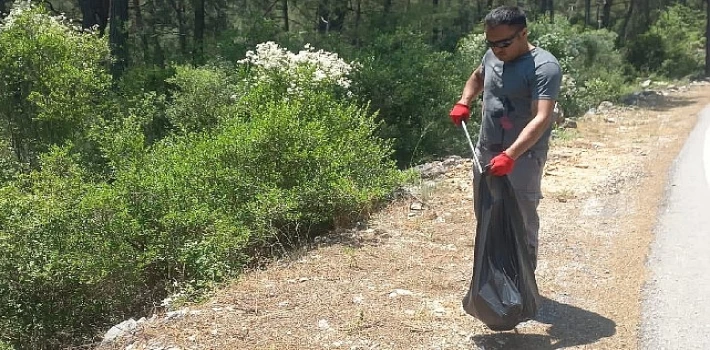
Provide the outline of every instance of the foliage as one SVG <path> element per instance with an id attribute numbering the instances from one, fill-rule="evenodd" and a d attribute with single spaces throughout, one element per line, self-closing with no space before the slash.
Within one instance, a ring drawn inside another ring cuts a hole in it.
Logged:
<path id="1" fill-rule="evenodd" d="M 281 1 L 132 2 L 129 32 L 133 65 L 115 82 L 106 71 L 111 61 L 108 38 L 74 26 L 68 18 L 49 14 L 68 12 L 73 19 L 82 16 L 80 3 L 60 0 L 42 6 L 20 1 L 0 25 L 0 271 L 0 348 L 57 348 L 90 341 L 110 325 L 145 312 L 164 296 L 176 293 L 186 299 L 235 274 L 261 254 L 272 255 L 311 236 L 370 212 L 400 181 L 412 181 L 412 173 L 395 169 L 453 154 L 469 154 L 465 139 L 446 115 L 486 50 L 480 22 L 487 9 L 472 2 L 353 1 L 350 5 L 323 0 Z M 577 116 L 604 100 L 614 100 L 624 94 L 638 74 L 680 78 L 699 72 L 703 57 L 703 17 L 698 0 L 668 7 L 655 0 L 625 17 L 616 2 L 611 14 L 615 28 L 591 29 L 577 10 L 557 1 L 555 21 L 531 10 L 530 40 L 558 56 L 564 72 L 561 102 L 567 115 Z M 475 102 L 469 127 L 476 133 L 480 104 Z M 204 24 L 197 17 L 199 4 L 205 5 Z M 563 20 L 564 15 L 575 18 L 579 26 Z M 209 62 L 196 59 L 202 51 Z M 0 11 L 6 10 L 6 1 L 0 1 Z M 96 12 L 83 19 L 96 20 Z"/>
<path id="2" fill-rule="evenodd" d="M 51 16 L 41 7 L 22 2 L 17 5 L 0 26 L 0 82 L 0 116 L 3 120 L 3 131 L 12 141 L 15 159 L 21 163 L 35 165 L 39 154 L 54 145 L 59 145 L 71 140 L 77 148 L 91 147 L 88 141 L 87 130 L 100 117 L 105 93 L 111 81 L 104 68 L 109 56 L 107 41 L 93 34 L 81 32 L 64 18 Z"/>
<path id="3" fill-rule="evenodd" d="M 92 341 L 97 329 L 104 329 L 130 315 L 139 315 L 154 302 L 174 292 L 184 291 L 198 293 L 236 274 L 263 251 L 270 255 L 333 226 L 365 215 L 402 180 L 390 157 L 390 144 L 376 137 L 375 116 L 352 101 L 341 100 L 329 89 L 321 88 L 326 80 L 337 86 L 341 79 L 322 79 L 297 86 L 298 94 L 286 95 L 285 86 L 264 79 L 239 79 L 244 71 L 230 72 L 209 68 L 176 67 L 171 98 L 149 91 L 136 100 L 124 118 L 106 121 L 92 127 L 91 134 L 113 172 L 109 182 L 98 181 L 86 170 L 74 145 L 54 146 L 40 156 L 38 168 L 0 186 L 0 325 L 0 338 L 19 348 L 52 348 Z M 200 124 L 187 124 L 189 114 L 196 113 L 197 101 L 214 92 L 224 93 L 231 87 L 223 81 L 238 81 L 234 96 L 211 99 L 220 112 L 219 118 L 202 119 Z M 163 105 L 178 129 L 148 143 L 150 125 Z"/>
<path id="4" fill-rule="evenodd" d="M 670 78 L 681 78 L 701 72 L 704 66 L 704 49 L 705 41 L 703 30 L 705 17 L 701 10 L 691 8 L 677 3 L 664 11 L 648 30 L 635 40 L 628 44 L 626 56 L 630 63 L 642 72 L 648 74 L 656 72 L 662 76 Z"/>
<path id="5" fill-rule="evenodd" d="M 43 171 L 34 171 L 1 188 L 0 211 L 0 287 L 3 291 L 0 296 L 0 334 L 17 347 L 34 349 L 53 348 L 79 341 L 97 326 L 105 326 L 109 309 L 115 318 L 123 312 L 136 312 L 127 307 L 135 304 L 125 302 L 134 298 L 141 299 L 140 285 L 134 272 L 135 250 L 123 238 L 135 229 L 135 223 L 122 208 L 120 198 L 108 187 L 87 182 L 83 171 L 66 147 L 54 149 L 40 160 Z"/>
<path id="6" fill-rule="evenodd" d="M 194 68 L 183 66 L 177 66 L 175 75 L 165 80 L 172 85 L 172 92 L 166 114 L 167 119 L 174 128 L 184 133 L 206 130 L 216 125 L 220 119 L 225 117 L 226 109 L 232 102 L 231 97 L 235 88 L 230 82 L 226 72 L 218 68 L 205 67 L 201 68 Z"/>
<path id="7" fill-rule="evenodd" d="M 558 58 L 563 70 L 563 80 L 561 92 L 560 103 L 568 115 L 577 116 L 604 100 L 615 101 L 628 92 L 622 53 L 615 46 L 617 35 L 605 29 L 581 31 L 579 27 L 575 27 L 565 22 L 546 23 L 542 22 L 535 22 L 530 25 L 530 40 L 535 44 L 549 51 Z"/>
<path id="8" fill-rule="evenodd" d="M 393 139 L 396 159 L 400 166 L 406 166 L 428 160 L 451 152 L 464 150 L 463 143 L 455 143 L 461 136 L 448 119 L 448 110 L 460 93 L 466 77 L 473 70 L 460 62 L 450 53 L 434 50 L 419 33 L 402 30 L 392 34 L 383 34 L 376 38 L 372 44 L 362 48 L 358 54 L 362 68 L 353 76 L 354 94 L 363 102 L 369 101 L 372 109 L 377 111 L 384 124 L 380 134 L 383 138 Z"/>

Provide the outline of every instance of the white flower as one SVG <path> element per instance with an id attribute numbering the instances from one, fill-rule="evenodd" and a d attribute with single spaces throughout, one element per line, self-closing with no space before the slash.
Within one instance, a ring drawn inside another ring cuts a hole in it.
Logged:
<path id="1" fill-rule="evenodd" d="M 237 62 L 241 64 L 249 64 L 257 67 L 257 74 L 261 74 L 259 78 L 265 78 L 267 72 L 275 72 L 285 77 L 291 83 L 292 87 L 289 92 L 296 93 L 302 90 L 297 86 L 317 83 L 323 83 L 334 84 L 346 89 L 350 87 L 350 81 L 347 76 L 360 65 L 343 61 L 337 54 L 321 50 L 316 51 L 310 44 L 304 45 L 304 49 L 295 54 L 283 48 L 279 47 L 276 43 L 269 41 L 257 45 L 254 51 L 248 51 L 245 58 Z"/>

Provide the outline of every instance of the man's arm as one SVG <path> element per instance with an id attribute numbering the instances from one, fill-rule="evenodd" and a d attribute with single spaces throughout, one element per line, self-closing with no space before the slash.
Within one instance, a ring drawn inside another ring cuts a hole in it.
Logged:
<path id="1" fill-rule="evenodd" d="M 532 112 L 533 112 L 535 116 L 522 131 L 516 140 L 505 152 L 511 158 L 516 159 L 519 157 L 535 144 L 550 126 L 553 120 L 553 111 L 556 101 L 549 99 L 533 100 Z"/>
<path id="2" fill-rule="evenodd" d="M 532 88 L 531 94 L 532 98 L 531 113 L 534 117 L 526 126 L 518 136 L 515 141 L 505 152 L 511 159 L 517 159 L 538 141 L 550 126 L 553 120 L 553 112 L 556 100 L 558 98 L 561 86 L 561 79 L 562 75 L 561 68 L 557 62 L 547 62 L 537 67 L 535 71 L 535 84 Z"/>
<path id="3" fill-rule="evenodd" d="M 470 106 L 470 102 L 483 90 L 484 82 L 482 72 L 482 66 L 479 65 L 470 76 L 465 85 L 463 91 L 461 98 L 458 102 L 467 106 Z"/>

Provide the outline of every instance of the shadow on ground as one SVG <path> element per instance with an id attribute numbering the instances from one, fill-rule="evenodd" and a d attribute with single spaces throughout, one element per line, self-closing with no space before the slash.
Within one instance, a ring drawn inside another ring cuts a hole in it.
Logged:
<path id="1" fill-rule="evenodd" d="M 697 103 L 697 99 L 692 97 L 684 96 L 656 96 L 646 101 L 639 102 L 637 106 L 656 112 L 665 112 L 676 108 L 689 106 Z"/>
<path id="2" fill-rule="evenodd" d="M 540 334 L 520 334 L 515 331 L 473 336 L 472 340 L 479 349 L 484 350 L 504 349 L 509 350 L 521 349 L 530 350 L 550 350 L 592 344 L 603 338 L 613 336 L 616 332 L 616 326 L 615 322 L 598 314 L 570 305 L 558 302 L 547 298 L 543 298 L 541 310 L 535 320 L 538 322 L 550 325 L 546 335 Z"/>

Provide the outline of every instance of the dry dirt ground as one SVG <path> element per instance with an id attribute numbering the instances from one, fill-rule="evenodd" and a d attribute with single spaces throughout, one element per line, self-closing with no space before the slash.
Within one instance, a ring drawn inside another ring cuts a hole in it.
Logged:
<path id="1" fill-rule="evenodd" d="M 701 108 L 710 102 L 710 86 L 691 86 L 688 90 L 670 93 L 649 105 L 632 108 L 615 108 L 579 119 L 577 129 L 568 129 L 553 141 L 543 181 L 544 198 L 540 207 L 542 222 L 537 282 L 544 301 L 538 320 L 521 323 L 514 332 L 493 332 L 462 310 L 461 301 L 471 281 L 475 221 L 472 214 L 471 159 L 453 162 L 451 170 L 412 189 L 413 195 L 396 201 L 375 215 L 360 230 L 342 230 L 317 241 L 315 245 L 273 263 L 263 270 L 251 271 L 219 291 L 206 302 L 140 325 L 134 334 L 112 344 L 105 344 L 102 349 L 525 349 L 638 349 L 641 294 L 646 275 L 645 262 L 659 206 L 664 194 L 668 169 L 681 147 Z"/>

